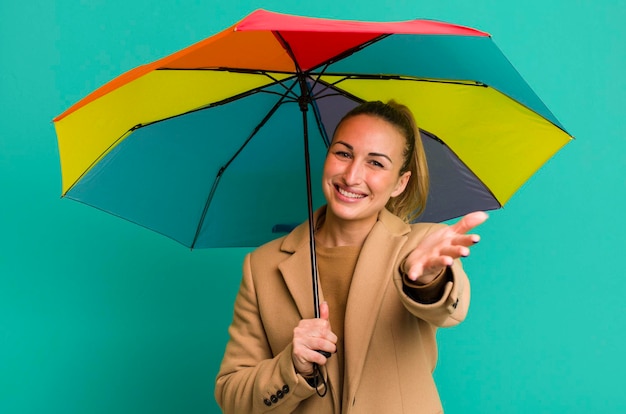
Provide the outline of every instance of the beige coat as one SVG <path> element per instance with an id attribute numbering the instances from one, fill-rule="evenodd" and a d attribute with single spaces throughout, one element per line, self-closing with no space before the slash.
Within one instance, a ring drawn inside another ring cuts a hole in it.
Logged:
<path id="1" fill-rule="evenodd" d="M 408 225 L 384 209 L 363 246 L 354 272 L 345 315 L 345 375 L 342 395 L 337 395 L 332 385 L 338 378 L 337 361 L 331 357 L 323 371 L 329 385 L 327 395 L 322 398 L 294 369 L 291 358 L 293 330 L 301 318 L 313 318 L 308 225 L 301 225 L 290 234 L 260 247 L 245 257 L 241 286 L 235 302 L 233 322 L 229 329 L 230 337 L 216 382 L 215 397 L 225 413 L 376 413 L 441 413 L 442 408 L 432 375 L 437 360 L 436 327 L 455 325 L 464 319 L 468 309 L 470 294 L 469 282 L 458 260 L 452 267 L 453 280 L 447 283 L 443 297 L 437 303 L 425 305 L 416 302 L 403 293 L 403 280 L 399 270 L 401 262 L 423 237 L 440 225 L 434 224 Z"/>

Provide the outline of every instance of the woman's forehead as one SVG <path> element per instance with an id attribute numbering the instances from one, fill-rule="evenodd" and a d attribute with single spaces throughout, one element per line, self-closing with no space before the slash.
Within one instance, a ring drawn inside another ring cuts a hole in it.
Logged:
<path id="1" fill-rule="evenodd" d="M 333 143 L 340 142 L 348 145 L 352 147 L 374 147 L 391 151 L 397 147 L 401 150 L 404 148 L 406 139 L 395 125 L 380 117 L 372 115 L 360 114 L 351 117 L 344 120 L 336 131 L 333 139 Z"/>

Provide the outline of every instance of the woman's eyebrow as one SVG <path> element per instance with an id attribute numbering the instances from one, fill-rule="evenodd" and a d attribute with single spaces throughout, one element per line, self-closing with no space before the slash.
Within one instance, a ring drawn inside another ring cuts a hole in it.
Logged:
<path id="1" fill-rule="evenodd" d="M 371 152 L 367 155 L 372 156 L 383 157 L 387 159 L 393 164 L 393 162 L 389 156 L 383 153 Z M 335 144 L 340 144 L 346 147 L 350 150 L 352 151 L 354 150 L 353 146 L 345 142 L 341 141 L 336 141 Z"/>
<path id="2" fill-rule="evenodd" d="M 353 146 L 343 141 L 336 141 L 335 144 L 340 144 L 346 147 L 350 150 L 352 150 L 354 149 Z"/>
<path id="3" fill-rule="evenodd" d="M 385 154 L 381 153 L 378 153 L 372 152 L 367 155 L 372 156 L 377 156 L 386 158 L 389 162 L 393 164 L 393 162 L 390 157 Z"/>

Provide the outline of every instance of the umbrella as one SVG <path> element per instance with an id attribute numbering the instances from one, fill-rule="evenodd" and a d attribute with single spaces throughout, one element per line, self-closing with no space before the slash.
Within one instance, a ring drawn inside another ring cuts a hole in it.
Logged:
<path id="1" fill-rule="evenodd" d="M 458 25 L 426 20 L 398 22 L 355 22 L 295 16 L 257 10 L 230 28 L 162 59 L 131 70 L 99 88 L 54 119 L 60 152 L 63 196 L 114 214 L 171 238 L 191 248 L 259 245 L 311 217 L 312 211 L 324 201 L 318 184 L 324 157 L 337 122 L 343 114 L 362 101 L 394 99 L 408 106 L 414 113 L 422 135 L 431 174 L 431 190 L 426 208 L 419 221 L 444 221 L 474 210 L 492 210 L 503 206 L 523 183 L 572 138 L 517 72 L 487 33 Z M 316 314 L 317 310 L 314 237 L 310 237 Z"/>

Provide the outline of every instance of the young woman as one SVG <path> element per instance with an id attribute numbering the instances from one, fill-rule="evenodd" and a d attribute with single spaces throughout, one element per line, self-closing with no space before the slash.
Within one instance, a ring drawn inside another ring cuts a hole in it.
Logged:
<path id="1" fill-rule="evenodd" d="M 393 102 L 366 102 L 347 114 L 336 129 L 324 166 L 322 185 L 327 205 L 315 213 L 315 233 L 321 297 L 320 318 L 313 318 L 308 225 L 303 224 L 288 235 L 260 247 L 245 257 L 241 286 L 236 301 L 230 337 L 216 382 L 215 398 L 225 413 L 437 413 L 443 410 L 432 375 L 437 359 L 436 328 L 459 324 L 466 317 L 470 296 L 469 282 L 459 261 L 480 238 L 467 232 L 487 219 L 484 212 L 471 213 L 452 226 L 428 223 L 408 224 L 424 207 L 428 190 L 428 172 L 423 148 L 409 109 Z"/>

